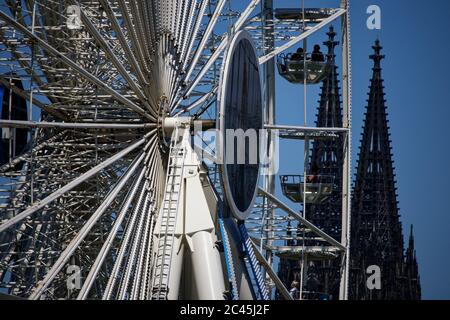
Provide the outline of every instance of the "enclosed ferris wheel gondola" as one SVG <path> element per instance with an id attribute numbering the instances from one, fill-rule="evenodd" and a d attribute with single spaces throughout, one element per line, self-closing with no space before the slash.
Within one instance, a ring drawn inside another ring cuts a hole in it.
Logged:
<path id="1" fill-rule="evenodd" d="M 287 54 L 280 54 L 277 59 L 277 66 L 279 74 L 284 78 L 290 82 L 294 84 L 317 84 L 324 80 L 329 74 L 331 70 L 331 63 L 324 61 L 315 61 L 309 58 L 310 54 L 306 54 L 306 60 L 302 59 L 295 59 L 292 53 Z"/>
<path id="2" fill-rule="evenodd" d="M 305 54 L 301 53 L 301 56 L 295 53 L 282 54 L 277 56 L 277 66 L 279 74 L 288 81 L 294 84 L 317 84 L 324 80 L 329 74 L 331 70 L 331 63 L 322 59 L 324 61 L 314 59 L 314 53 L 312 54 L 307 53 Z M 279 8 L 274 11 L 275 17 L 280 20 L 289 21 L 303 21 L 307 24 L 316 24 L 327 18 L 333 13 L 333 9 L 309 8 Z"/>
<path id="3" fill-rule="evenodd" d="M 328 175 L 306 175 L 306 181 L 304 175 L 284 175 L 280 176 L 282 191 L 287 198 L 296 203 L 306 202 L 307 203 L 320 203 L 326 200 L 332 194 L 334 186 L 334 176 Z"/>

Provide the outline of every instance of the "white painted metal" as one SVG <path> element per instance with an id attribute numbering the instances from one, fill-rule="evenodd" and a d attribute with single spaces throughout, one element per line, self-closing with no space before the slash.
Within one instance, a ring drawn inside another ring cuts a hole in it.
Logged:
<path id="1" fill-rule="evenodd" d="M 249 207 L 243 211 L 237 207 L 234 197 L 231 191 L 231 184 L 235 182 L 229 178 L 227 158 L 227 153 L 226 148 L 228 144 L 226 140 L 228 128 L 225 125 L 227 115 L 226 110 L 228 103 L 226 93 L 228 89 L 232 84 L 232 70 L 231 66 L 233 62 L 233 57 L 240 43 L 245 40 L 251 44 L 254 53 L 256 54 L 256 49 L 249 33 L 245 31 L 240 31 L 233 36 L 233 37 L 225 54 L 220 81 L 218 101 L 219 107 L 219 118 L 218 129 L 220 142 L 218 144 L 218 150 L 219 154 L 222 159 L 220 166 L 221 173 L 223 177 L 222 182 L 225 196 L 231 211 L 236 218 L 242 220 L 246 220 L 251 213 L 258 193 L 257 187 L 260 177 L 259 173 L 255 186 L 249 186 L 250 190 L 251 198 Z M 258 75 L 260 74 L 259 70 L 259 66 L 256 66 Z M 259 166 L 257 170 L 261 170 Z M 257 131 L 259 128 L 255 128 Z M 261 123 L 262 128 L 263 123 Z"/>
<path id="2" fill-rule="evenodd" d="M 179 210 L 183 185 L 185 154 L 186 151 L 185 140 L 188 139 L 189 129 L 176 127 L 172 135 L 170 148 L 169 159 L 164 198 L 155 231 L 155 246 L 153 276 L 152 295 L 153 299 L 164 300 L 168 298 L 174 299 L 178 298 L 178 286 L 181 274 L 182 256 L 178 256 L 183 254 L 184 250 L 180 250 L 181 242 L 180 236 L 176 232 L 180 213 Z M 174 288 L 170 288 L 169 284 L 173 286 Z M 173 280 L 169 281 L 172 276 Z"/>
<path id="3" fill-rule="evenodd" d="M 64 265 L 75 251 L 81 242 L 97 222 L 114 200 L 115 198 L 125 185 L 141 163 L 145 156 L 143 152 L 134 163 L 122 178 L 115 188 L 111 191 L 102 204 L 91 217 L 61 255 L 47 274 L 43 281 L 40 282 L 30 296 L 30 299 L 34 300 L 39 299 L 45 290 Z"/>
<path id="4" fill-rule="evenodd" d="M 0 225 L 0 232 L 2 232 L 14 225 L 20 222 L 35 212 L 43 208 L 51 202 L 61 196 L 65 193 L 71 190 L 84 181 L 88 179 L 96 174 L 116 161 L 120 159 L 127 154 L 144 144 L 146 139 L 145 138 L 140 140 L 131 146 L 125 149 L 109 159 L 90 170 L 78 178 L 68 184 L 54 193 L 37 203 L 27 209 L 14 217 Z"/>
<path id="5" fill-rule="evenodd" d="M 336 13 L 331 16 L 320 23 L 313 27 L 291 40 L 287 43 L 274 50 L 270 53 L 260 58 L 260 65 L 265 63 L 274 57 L 278 54 L 290 48 L 299 42 L 305 39 L 331 22 L 335 20 L 347 12 L 345 9 L 338 9 Z"/>
<path id="6" fill-rule="evenodd" d="M 183 293 L 180 287 L 185 261 L 191 261 L 192 274 L 184 274 L 183 281 L 196 289 L 195 295 L 197 299 L 222 299 L 225 291 L 224 272 L 220 255 L 215 245 L 217 240 L 215 224 L 213 218 L 216 212 L 211 212 L 204 190 L 200 175 L 200 163 L 190 144 L 190 122 L 179 123 L 180 127 L 174 129 L 172 137 L 170 163 L 167 176 L 166 190 L 156 229 L 154 233 L 156 246 L 155 251 L 155 260 L 153 268 L 153 281 L 152 294 L 154 299 L 167 299 L 172 300 L 189 293 Z"/>
<path id="7" fill-rule="evenodd" d="M 343 125 L 348 131 L 344 145 L 343 191 L 342 200 L 343 198 L 342 209 L 342 226 L 341 243 L 346 249 L 341 268 L 341 281 L 340 286 L 339 299 L 344 300 L 348 300 L 350 264 L 350 242 L 351 220 L 351 184 L 352 174 L 351 170 L 352 134 L 352 80 L 351 57 L 350 26 L 350 0 L 341 0 L 341 5 L 347 12 L 343 20 L 343 97 Z"/>

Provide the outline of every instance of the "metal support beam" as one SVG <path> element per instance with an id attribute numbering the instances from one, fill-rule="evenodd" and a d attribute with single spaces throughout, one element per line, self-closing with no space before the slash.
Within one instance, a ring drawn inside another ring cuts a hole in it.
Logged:
<path id="1" fill-rule="evenodd" d="M 351 113 L 352 109 L 352 93 L 351 88 L 352 84 L 350 34 L 350 0 L 341 0 L 341 6 L 346 13 L 342 20 L 343 40 L 343 52 L 342 56 L 343 60 L 343 125 L 348 131 L 344 144 L 344 157 L 343 161 L 344 165 L 343 171 L 342 218 L 341 241 L 342 245 L 346 248 L 341 271 L 341 277 L 339 297 L 340 300 L 348 300 L 349 275 L 350 261 L 350 244 L 351 222 L 351 147 L 352 137 L 351 133 L 352 123 Z"/>
<path id="2" fill-rule="evenodd" d="M 151 133 L 148 133 L 144 138 L 136 142 L 120 152 L 103 162 L 91 169 L 63 187 L 54 192 L 47 197 L 31 206 L 27 209 L 0 225 L 0 233 L 3 232 L 14 225 L 22 221 L 29 216 L 39 210 L 43 208 L 61 196 L 95 175 L 99 172 L 125 156 L 145 143 L 145 142 Z"/>
<path id="3" fill-rule="evenodd" d="M 281 295 L 282 295 L 285 300 L 293 300 L 293 299 L 284 285 L 277 275 L 273 270 L 270 263 L 269 263 L 259 251 L 259 250 L 256 244 L 252 241 L 252 246 L 253 244 L 255 256 L 259 262 L 263 267 L 267 273 L 274 282 Z"/>
<path id="4" fill-rule="evenodd" d="M 265 82 L 264 92 L 265 125 L 274 126 L 276 122 L 276 109 L 275 105 L 276 101 L 275 92 L 275 58 L 272 58 L 265 64 L 263 69 Z M 274 21 L 273 0 L 264 0 L 262 4 L 263 34 L 263 40 L 264 54 L 268 54 L 275 47 L 274 34 Z M 264 189 L 271 194 L 275 194 L 275 173 L 272 171 L 275 164 L 276 140 L 272 132 L 268 132 L 267 137 L 267 155 L 268 159 L 267 163 L 266 174 L 264 177 Z M 267 199 L 264 199 L 264 216 L 267 217 L 267 230 L 273 229 L 273 223 L 275 215 L 274 209 L 270 207 Z M 266 259 L 269 267 L 273 266 L 273 253 L 270 249 L 266 251 Z M 267 238 L 273 238 L 273 231 L 267 233 Z M 268 240 L 267 244 L 269 247 L 273 245 L 273 240 Z M 283 289 L 279 288 L 280 292 L 284 293 Z M 276 283 L 271 275 L 272 280 Z M 289 297 L 289 292 L 287 292 Z"/>
<path id="5" fill-rule="evenodd" d="M 125 34 L 123 33 L 123 29 L 120 25 L 108 0 L 98 0 L 103 7 L 108 17 L 112 27 L 114 30 L 123 50 L 132 68 L 140 82 L 142 87 L 148 85 L 148 83 L 129 45 L 126 38 Z"/>
<path id="6" fill-rule="evenodd" d="M 199 73 L 193 81 L 189 83 L 189 85 L 182 97 L 177 100 L 172 107 L 172 110 L 178 106 L 182 99 L 190 95 L 194 89 L 207 72 L 222 53 L 225 49 L 230 39 L 229 38 L 228 34 L 224 35 L 224 36 L 222 41 L 215 51 L 203 67 Z M 259 4 L 260 0 L 253 0 L 248 6 L 245 11 L 244 11 L 236 22 L 234 26 L 234 32 L 238 32 L 243 26 L 245 22 L 255 7 Z"/>
<path id="7" fill-rule="evenodd" d="M 270 53 L 259 58 L 260 65 L 265 63 L 280 53 L 288 49 L 297 43 L 305 39 L 331 22 L 335 20 L 345 13 L 347 11 L 344 9 L 338 9 L 336 13 L 331 16 L 320 23 L 291 40 L 285 44 L 276 49 Z"/>
<path id="8" fill-rule="evenodd" d="M 23 33 L 23 35 L 29 37 L 35 41 L 46 51 L 57 58 L 63 63 L 76 71 L 81 75 L 104 91 L 116 98 L 120 102 L 130 109 L 150 120 L 155 121 L 156 118 L 147 113 L 147 112 L 130 100 L 111 88 L 104 82 L 93 75 L 50 45 L 44 40 L 38 37 L 24 26 L 0 10 L 0 19 L 12 26 L 19 31 Z"/>
<path id="9" fill-rule="evenodd" d="M 294 218 L 303 224 L 307 227 L 313 232 L 322 237 L 325 241 L 334 246 L 346 252 L 346 247 L 332 237 L 327 234 L 307 220 L 295 211 L 282 202 L 273 195 L 260 188 L 259 187 L 258 191 L 261 195 L 267 198 L 290 216 Z"/>
<path id="10" fill-rule="evenodd" d="M 117 196 L 140 165 L 145 157 L 145 153 L 141 152 L 140 156 L 134 160 L 133 164 L 129 167 L 124 175 L 120 179 L 116 186 L 111 191 L 100 206 L 87 221 L 75 237 L 68 245 L 48 272 L 43 280 L 39 282 L 38 286 L 35 288 L 30 296 L 31 301 L 39 299 L 46 289 L 61 270 L 75 251 L 107 209 L 113 202 Z"/>
<path id="11" fill-rule="evenodd" d="M 156 128 L 157 124 L 152 123 L 140 124 L 127 124 L 105 123 L 77 123 L 55 122 L 38 122 L 30 121 L 8 120 L 0 120 L 0 128 L 51 128 L 74 129 L 118 129 L 129 130 L 149 128 Z"/>
<path id="12" fill-rule="evenodd" d="M 126 81 L 133 90 L 138 97 L 143 100 L 144 105 L 150 110 L 151 109 L 148 103 L 144 93 L 141 89 L 131 77 L 129 73 L 113 51 L 109 45 L 100 33 L 97 28 L 81 7 L 77 1 L 73 0 L 68 1 L 73 4 L 77 4 L 80 8 L 81 18 L 84 24 L 88 31 L 93 37 L 97 42 L 99 46 L 103 49 L 107 57 L 108 57 L 119 73 Z"/>
<path id="13" fill-rule="evenodd" d="M 208 41 L 211 34 L 221 14 L 223 8 L 227 0 L 219 0 L 214 11 L 206 29 L 202 36 L 202 40 L 201 40 L 193 58 L 189 68 L 187 71 L 185 79 L 188 81 L 192 74 L 204 49 L 205 46 Z"/>

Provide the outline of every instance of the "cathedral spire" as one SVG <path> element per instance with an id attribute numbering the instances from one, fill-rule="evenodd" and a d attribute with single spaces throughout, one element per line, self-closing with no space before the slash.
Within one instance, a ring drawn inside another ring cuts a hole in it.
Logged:
<path id="1" fill-rule="evenodd" d="M 351 295 L 353 299 L 407 299 L 408 295 L 405 286 L 398 283 L 405 283 L 404 252 L 404 246 L 397 197 L 397 190 L 393 164 L 391 143 L 388 122 L 388 116 L 383 83 L 381 61 L 386 57 L 381 54 L 382 47 L 378 39 L 373 46 L 374 53 L 370 57 L 374 63 L 372 70 L 373 74 L 371 79 L 358 162 L 352 202 L 352 209 L 351 254 L 352 264 Z M 379 266 L 382 274 L 382 290 L 369 290 L 366 285 L 366 268 L 373 265 Z"/>
<path id="2" fill-rule="evenodd" d="M 414 238 L 413 229 L 413 225 L 411 225 L 410 229 L 409 244 L 409 249 L 414 250 Z"/>
<path id="3" fill-rule="evenodd" d="M 384 48 L 380 45 L 380 41 L 381 40 L 377 39 L 372 47 L 374 51 L 374 54 L 370 56 L 370 60 L 371 58 L 374 62 L 374 71 L 381 71 L 381 62 L 385 57 L 385 55 L 381 55 L 381 50 Z"/>
<path id="4" fill-rule="evenodd" d="M 419 300 L 421 297 L 421 291 L 420 278 L 418 270 L 418 262 L 417 262 L 413 230 L 413 225 L 411 225 L 410 232 L 409 240 L 409 244 L 406 252 L 405 263 L 405 267 L 404 271 L 406 280 L 405 291 L 406 298 L 410 300 Z"/>
<path id="5" fill-rule="evenodd" d="M 327 57 L 327 62 L 335 64 L 335 58 L 336 56 L 334 50 L 337 45 L 339 45 L 339 42 L 334 40 L 337 34 L 334 30 L 334 26 L 330 26 L 329 31 L 327 34 L 329 38 L 328 40 L 323 43 L 328 48 Z"/>

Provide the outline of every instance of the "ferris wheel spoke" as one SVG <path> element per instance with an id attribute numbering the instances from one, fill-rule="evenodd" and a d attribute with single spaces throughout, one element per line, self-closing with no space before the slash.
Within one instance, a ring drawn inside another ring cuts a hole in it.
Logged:
<path id="1" fill-rule="evenodd" d="M 129 260 L 129 256 L 125 254 L 131 250 L 129 245 L 133 237 L 137 231 L 137 221 L 140 214 L 149 190 L 153 190 L 152 202 L 154 202 L 157 208 L 158 198 L 157 196 L 159 187 L 154 188 L 153 186 L 157 186 L 158 180 L 154 177 L 161 172 L 162 163 L 158 161 L 160 154 L 157 150 L 157 144 L 154 144 L 147 153 L 145 173 L 145 181 L 140 189 L 140 194 L 135 196 L 136 200 L 136 203 L 130 217 L 129 222 L 125 229 L 125 234 L 123 238 L 112 270 L 109 277 L 102 299 L 107 300 L 111 299 L 118 280 L 120 282 L 118 290 L 122 287 L 125 280 L 126 272 L 123 277 L 119 279 L 119 273 L 124 263 Z"/>
<path id="2" fill-rule="evenodd" d="M 19 51 L 15 43 L 11 41 L 7 41 L 4 30 L 0 29 L 0 39 L 2 43 L 5 47 L 7 51 L 11 53 L 15 61 L 19 64 L 21 68 L 39 88 L 45 87 L 45 84 L 41 77 L 36 73 L 35 66 L 29 64 L 28 59 L 24 54 Z M 47 97 L 53 104 L 58 101 L 52 97 Z M 55 115 L 56 111 L 50 109 L 45 111 Z M 45 105 L 40 106 L 40 102 L 39 101 L 35 104 L 42 109 Z M 3 85 L 8 87 L 9 83 L 7 84 L 1 79 Z M 27 100 L 30 100 L 29 95 L 27 95 Z M 18 89 L 19 88 L 13 87 L 12 90 Z M 62 115 L 57 117 L 62 118 Z"/>
<path id="3" fill-rule="evenodd" d="M 125 235 L 121 243 L 117 256 L 115 260 L 114 266 L 109 276 L 108 282 L 103 295 L 102 300 L 110 300 L 112 296 L 118 280 L 120 281 L 119 277 L 119 273 L 122 265 L 124 261 L 125 256 L 132 237 L 137 218 L 137 212 L 147 191 L 147 186 L 148 184 L 146 180 L 137 199 L 136 204 L 131 214 L 130 220 L 125 230 Z"/>
<path id="4" fill-rule="evenodd" d="M 119 281 L 116 295 L 125 297 L 126 289 L 127 289 L 131 271 L 132 249 L 133 238 L 138 241 L 135 236 L 138 230 L 139 223 L 143 217 L 142 209 L 145 204 L 145 200 L 148 195 L 148 190 L 149 182 L 147 178 L 132 213 L 131 220 L 125 231 L 125 236 L 122 242 L 112 271 L 104 294 L 103 299 L 110 300 L 118 279 Z M 123 265 L 122 277 L 119 278 L 118 274 Z"/>
<path id="5" fill-rule="evenodd" d="M 191 112 L 192 111 L 201 106 L 207 105 L 211 103 L 209 102 L 214 99 L 217 93 L 218 88 L 216 85 L 212 90 L 202 96 L 191 104 L 190 105 L 181 107 L 182 108 L 179 112 L 175 114 L 175 116 L 179 116 L 185 113 Z"/>
<path id="6" fill-rule="evenodd" d="M 195 11 L 197 4 L 197 0 L 185 0 L 184 6 L 182 12 L 183 14 L 180 20 L 180 25 L 178 29 L 178 33 L 176 38 L 178 39 L 178 45 L 180 49 L 180 61 L 185 61 L 185 59 L 187 52 L 186 50 L 190 39 L 192 35 L 192 24 L 194 20 L 195 15 Z M 182 65 L 178 66 L 182 69 Z M 189 12 L 189 14 L 186 13 Z"/>
<path id="7" fill-rule="evenodd" d="M 99 272 L 101 267 L 104 262 L 116 236 L 126 216 L 130 209 L 130 206 L 135 198 L 138 191 L 143 190 L 139 188 L 143 180 L 147 173 L 149 163 L 153 165 L 156 152 L 157 144 L 153 139 L 153 143 L 147 152 L 146 151 L 145 165 L 132 184 L 134 186 L 130 191 L 126 198 L 118 216 L 114 223 L 113 227 L 99 252 L 99 253 L 78 295 L 77 299 L 86 299 L 93 284 Z M 144 235 L 148 235 L 147 231 Z"/>
<path id="8" fill-rule="evenodd" d="M 150 120 L 154 121 L 157 119 L 146 112 L 140 107 L 130 100 L 110 87 L 105 83 L 77 64 L 53 47 L 44 40 L 38 37 L 29 30 L 23 25 L 0 10 L 0 19 L 12 26 L 17 30 L 36 41 L 43 49 L 57 58 L 58 60 L 74 70 L 89 81 L 96 85 L 102 90 L 110 94 L 125 106 L 131 110 Z"/>
<path id="9" fill-rule="evenodd" d="M 145 255 L 150 254 L 151 244 L 148 240 L 153 238 L 153 228 L 150 229 L 150 224 L 154 223 L 155 209 L 158 208 L 157 201 L 154 194 L 155 178 L 156 173 L 160 171 L 160 169 L 154 161 L 151 161 L 151 166 L 148 173 L 148 189 L 153 191 L 146 193 L 142 206 L 138 206 L 137 211 L 133 214 L 137 214 L 139 217 L 133 231 L 134 241 L 130 244 L 129 251 L 129 255 L 125 264 L 125 271 L 119 287 L 119 299 L 125 299 L 128 293 L 130 299 L 138 299 L 138 294 L 136 290 L 142 285 L 146 286 L 146 282 L 143 284 L 142 279 L 148 279 L 148 273 L 151 269 L 141 269 L 144 259 L 144 258 L 148 258 L 146 263 L 150 263 L 150 256 L 145 257 Z"/>
<path id="10" fill-rule="evenodd" d="M 116 197 L 136 171 L 141 164 L 145 157 L 145 153 L 141 151 L 141 154 L 134 160 L 132 165 L 131 165 L 120 179 L 115 187 L 111 191 L 100 206 L 84 225 L 82 229 L 77 233 L 76 237 L 72 240 L 46 275 L 45 277 L 33 291 L 29 298 L 33 300 L 39 299 L 49 285 L 61 270 L 71 256 L 80 245 L 90 231 L 98 221 L 115 199 Z"/>
<path id="11" fill-rule="evenodd" d="M 0 77 L 0 84 L 20 97 L 27 100 L 28 101 L 42 110 L 49 113 L 57 118 L 64 120 L 67 120 L 67 117 L 59 111 L 42 102 L 35 97 L 31 98 L 29 91 L 28 92 L 22 89 L 21 89 L 14 85 L 11 85 L 7 80 L 2 77 Z"/>
<path id="12" fill-rule="evenodd" d="M 150 109 L 146 100 L 145 94 L 132 78 L 129 73 L 114 52 L 96 27 L 92 21 L 81 7 L 80 8 L 81 19 L 89 32 L 97 42 L 99 46 L 100 46 L 116 68 L 120 75 L 125 79 L 128 84 L 133 90 L 138 97 L 143 100 L 144 105 L 149 109 Z M 75 4 L 78 2 L 74 0 L 70 0 L 70 3 Z"/>
<path id="13" fill-rule="evenodd" d="M 193 79 L 192 81 L 187 81 L 190 78 L 186 77 L 186 81 L 188 83 L 187 88 L 181 96 L 171 104 L 171 111 L 175 110 L 179 105 L 184 98 L 189 97 L 194 90 L 200 82 L 205 76 L 213 65 L 216 60 L 220 57 L 224 50 L 225 50 L 229 40 L 228 34 L 223 34 L 221 42 L 214 52 L 203 66 L 197 75 Z M 243 27 L 250 15 L 256 7 L 259 4 L 260 0 L 252 0 L 245 10 L 243 12 L 235 23 L 232 29 L 236 32 L 240 31 Z M 195 70 L 197 63 L 195 61 L 189 66 L 189 70 Z"/>
<path id="14" fill-rule="evenodd" d="M 117 3 L 119 8 L 127 30 L 134 50 L 141 66 L 148 72 L 149 70 L 148 64 L 145 59 L 144 54 L 144 50 L 141 43 L 138 38 L 137 32 L 136 31 L 127 5 L 125 0 L 118 0 Z"/>
<path id="15" fill-rule="evenodd" d="M 182 62 L 183 60 L 182 70 L 186 69 L 189 62 L 188 56 L 190 52 L 192 52 L 195 42 L 197 38 L 200 27 L 208 4 L 208 0 L 201 0 L 201 4 L 197 14 L 195 24 L 189 37 L 189 44 L 187 50 L 186 50 L 184 55 L 182 55 Z"/>
<path id="16" fill-rule="evenodd" d="M 129 299 L 135 300 L 134 292 L 141 278 L 141 259 L 142 255 L 146 250 L 146 244 L 147 236 L 145 232 L 152 218 L 147 212 L 151 210 L 152 203 L 150 201 L 151 194 L 147 193 L 143 207 L 141 210 L 140 217 L 134 237 L 134 240 L 131 246 L 131 250 L 122 287 L 120 293 L 120 299 L 126 299 L 128 293 Z"/>
<path id="17" fill-rule="evenodd" d="M 39 210 L 43 208 L 47 205 L 55 200 L 67 192 L 71 190 L 83 182 L 89 179 L 101 171 L 122 158 L 145 143 L 151 132 L 142 139 L 136 142 L 120 152 L 96 166 L 63 187 L 53 193 L 44 199 L 34 204 L 24 211 L 0 225 L 0 233 L 6 230 L 16 224 L 22 221 L 29 216 Z"/>
<path id="18" fill-rule="evenodd" d="M 86 299 L 91 288 L 99 272 L 101 267 L 105 260 L 113 244 L 113 240 L 115 239 L 120 228 L 128 212 L 133 200 L 144 177 L 145 173 L 145 168 L 143 168 L 137 177 L 133 182 L 134 187 L 131 190 L 127 196 L 126 199 L 118 216 L 114 223 L 113 227 L 99 252 L 99 253 L 84 282 L 83 286 L 80 291 L 77 298 L 79 300 Z"/>
<path id="19" fill-rule="evenodd" d="M 91 123 L 82 122 L 78 123 L 58 122 L 48 122 L 42 121 L 38 122 L 32 121 L 6 120 L 0 120 L 0 128 L 52 128 L 75 129 L 94 129 L 98 130 L 105 129 L 115 129 L 130 130 L 150 128 L 156 128 L 157 124 L 151 123 L 133 124 L 107 123 L 99 123 L 101 122 Z"/>
<path id="20" fill-rule="evenodd" d="M 125 35 L 121 26 L 108 0 L 98 0 L 103 7 L 108 17 L 114 31 L 117 36 L 122 49 L 123 49 L 127 59 L 136 75 L 140 83 L 141 87 L 145 87 L 149 85 L 139 64 L 136 58 L 129 45 Z"/>
<path id="21" fill-rule="evenodd" d="M 147 2 L 133 0 L 129 2 L 129 8 L 135 22 L 133 27 L 137 34 L 138 38 L 142 45 L 142 50 L 145 60 L 151 62 L 151 50 L 153 42 L 151 38 L 144 35 L 149 34 L 154 34 L 149 27 Z"/>
<path id="22" fill-rule="evenodd" d="M 197 48 L 189 67 L 186 72 L 186 76 L 185 78 L 188 82 L 194 70 L 203 51 L 205 46 L 209 39 L 219 18 L 223 8 L 227 0 L 219 0 L 214 11 L 206 29 L 202 36 L 202 38 Z"/>

